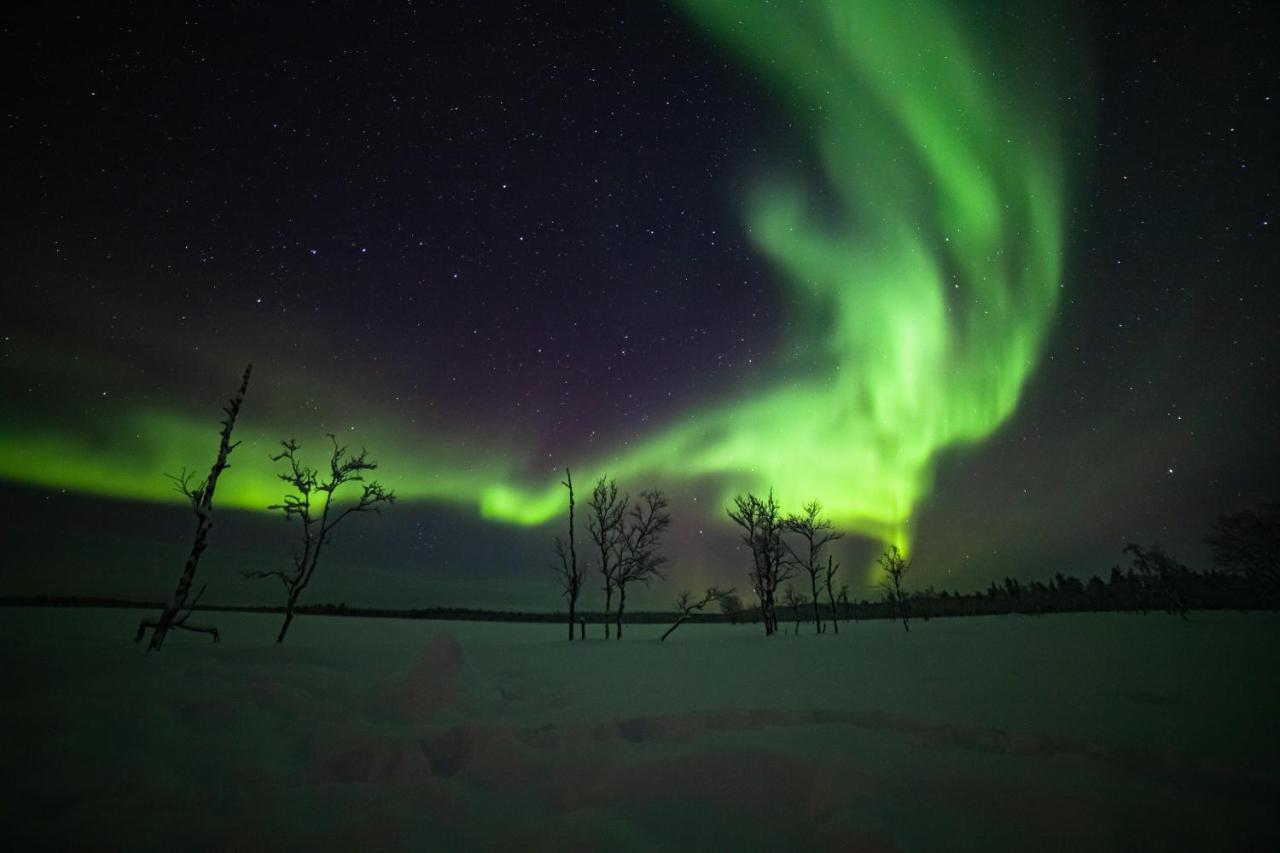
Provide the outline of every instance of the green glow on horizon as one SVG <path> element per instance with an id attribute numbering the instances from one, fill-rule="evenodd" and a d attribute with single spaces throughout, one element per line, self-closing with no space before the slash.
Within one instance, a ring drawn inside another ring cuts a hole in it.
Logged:
<path id="1" fill-rule="evenodd" d="M 988 67 L 990 51 L 978 47 L 942 5 L 924 0 L 831 0 L 794 5 L 753 0 L 681 0 L 693 20 L 758 73 L 796 130 L 812 141 L 815 169 L 803 174 L 783 168 L 761 177 L 743 202 L 747 231 L 785 289 L 786 329 L 775 376 L 749 392 L 706 404 L 617 452 L 574 466 L 584 486 L 605 470 L 631 488 L 701 482 L 719 490 L 724 504 L 736 492 L 774 489 L 786 509 L 818 498 L 842 527 L 908 548 L 915 510 L 930 491 L 939 452 L 988 437 L 1010 416 L 1038 359 L 1059 298 L 1063 200 L 1060 155 L 1051 96 L 1013 90 L 1024 69 Z M 106 437 L 0 422 L 0 479 L 133 499 L 180 500 L 159 473 L 210 465 L 216 446 L 217 418 L 138 409 L 121 412 Z M 349 438 L 383 464 L 378 478 L 402 498 L 444 500 L 477 506 L 484 517 L 522 525 L 542 524 L 565 509 L 558 474 L 530 487 L 528 453 L 407 438 L 388 414 Z M 260 509 L 280 499 L 282 488 L 266 458 L 281 437 L 254 421 L 255 396 L 266 391 L 251 384 L 237 438 L 244 440 L 218 490 L 217 505 Z M 323 465 L 328 446 L 321 435 L 299 434 L 307 461 Z M 786 354 L 798 352 L 819 368 L 786 374 Z"/>
<path id="2" fill-rule="evenodd" d="M 211 408 L 204 418 L 152 408 L 125 410 L 106 418 L 113 428 L 93 437 L 58 428 L 19 433 L 0 425 L 0 479 L 119 499 L 165 502 L 184 501 L 164 474 L 177 474 L 185 467 L 203 477 L 217 452 L 219 413 Z M 507 477 L 506 469 L 494 464 L 489 453 L 484 464 L 463 460 L 475 454 L 457 443 L 408 443 L 392 431 L 373 428 L 338 433 L 337 439 L 354 451 L 364 447 L 380 467 L 370 476 L 407 498 L 472 502 L 478 499 L 476 482 Z M 288 488 L 277 477 L 283 466 L 269 462 L 283 437 L 296 436 L 301 443 L 301 457 L 306 464 L 325 469 L 332 446 L 322 431 L 264 431 L 252 408 L 255 387 L 251 383 L 233 439 L 242 443 L 231 453 L 229 471 L 219 480 L 214 506 L 261 511 L 280 501 Z M 390 418 L 377 417 L 378 422 L 393 423 Z"/>

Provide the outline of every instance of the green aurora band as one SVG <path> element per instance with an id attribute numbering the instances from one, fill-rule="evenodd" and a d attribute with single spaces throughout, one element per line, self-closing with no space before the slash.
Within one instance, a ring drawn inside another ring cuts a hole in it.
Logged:
<path id="1" fill-rule="evenodd" d="M 799 177 L 761 181 L 747 203 L 749 234 L 786 282 L 792 333 L 783 350 L 809 353 L 824 366 L 817 375 L 780 382 L 756 395 L 703 411 L 610 461 L 608 471 L 622 480 L 654 475 L 666 481 L 711 477 L 724 484 L 723 500 L 740 490 L 774 491 L 786 508 L 817 497 L 842 526 L 907 548 L 913 510 L 930 489 L 939 451 L 988 437 L 1012 412 L 1038 357 L 1059 298 L 1063 204 L 1057 135 L 1049 105 L 989 88 L 1001 78 L 983 65 L 945 9 L 931 2 L 833 0 L 823 3 L 771 3 L 764 0 L 683 0 L 692 17 L 761 73 L 818 149 L 824 192 L 810 191 Z M 492 517 L 537 524 L 562 508 L 555 486 L 535 494 L 497 485 L 483 493 L 483 510 Z"/>
<path id="2" fill-rule="evenodd" d="M 915 509 L 929 493 L 939 452 L 986 438 L 1012 414 L 1039 355 L 1059 298 L 1063 207 L 1060 144 L 1050 88 L 1032 91 L 1034 75 L 1026 68 L 988 67 L 991 51 L 966 40 L 958 20 L 939 4 L 920 0 L 834 0 L 792 4 L 751 0 L 682 0 L 691 18 L 760 74 L 791 122 L 814 145 L 818 174 L 770 174 L 744 199 L 747 229 L 756 246 L 774 265 L 785 288 L 786 334 L 777 361 L 792 357 L 819 368 L 779 375 L 735 399 L 708 403 L 610 457 L 579 466 L 582 484 L 605 472 L 629 485 L 705 483 L 726 502 L 734 493 L 773 489 L 786 508 L 817 497 L 843 528 L 907 548 Z M 160 474 L 211 461 L 217 427 L 204 418 L 153 409 L 129 411 L 91 436 L 6 420 L 0 440 L 0 478 L 134 500 L 180 500 Z M 352 438 L 385 464 L 383 481 L 403 498 L 468 502 L 488 518 L 525 525 L 541 524 L 564 511 L 559 476 L 530 487 L 527 457 L 448 441 L 411 441 L 393 428 L 373 428 Z M 266 459 L 276 437 L 252 416 L 258 389 L 251 385 L 232 469 L 219 486 L 219 505 L 261 509 L 280 498 L 281 486 Z M 320 436 L 301 436 L 312 464 L 324 462 Z"/>

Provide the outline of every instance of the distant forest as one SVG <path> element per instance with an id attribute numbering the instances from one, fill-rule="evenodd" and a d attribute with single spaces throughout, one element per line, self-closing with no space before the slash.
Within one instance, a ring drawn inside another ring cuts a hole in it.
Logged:
<path id="1" fill-rule="evenodd" d="M 1083 612 L 1180 613 L 1179 601 L 1186 610 L 1230 610 L 1247 611 L 1280 609 L 1280 595 L 1260 589 L 1247 577 L 1216 570 L 1197 572 L 1186 569 L 1176 574 L 1172 588 L 1132 567 L 1125 570 L 1116 565 L 1105 580 L 1096 575 L 1086 581 L 1059 573 L 1047 582 L 1024 583 L 1012 577 L 990 584 L 986 590 L 966 593 L 928 588 L 906 595 L 907 617 L 920 620 L 961 616 Z M 297 606 L 298 614 L 379 618 L 564 623 L 565 612 L 529 612 L 451 607 L 409 608 L 364 608 L 335 603 Z M 95 597 L 45 596 L 0 598 L 0 606 L 98 607 L 144 609 L 160 606 L 160 602 Z M 861 600 L 839 603 L 833 612 L 829 605 L 820 605 L 821 617 L 849 622 L 899 618 L 894 600 Z M 760 607 L 744 607 L 741 611 L 694 613 L 687 618 L 690 623 L 759 623 Z M 284 613 L 284 606 L 212 605 L 196 605 L 196 610 L 215 612 Z M 634 611 L 627 616 L 632 624 L 657 624 L 670 622 L 672 611 Z M 793 608 L 782 608 L 783 623 L 809 622 L 812 603 L 803 603 L 796 613 Z M 576 618 L 588 624 L 602 624 L 614 618 L 610 613 L 579 612 Z"/>

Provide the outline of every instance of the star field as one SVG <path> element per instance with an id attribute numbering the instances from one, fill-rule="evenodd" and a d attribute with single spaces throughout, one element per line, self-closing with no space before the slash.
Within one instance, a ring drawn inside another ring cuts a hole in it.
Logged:
<path id="1" fill-rule="evenodd" d="M 661 484 L 674 498 L 673 560 L 687 578 L 736 578 L 742 569 L 722 508 L 725 493 L 778 486 L 785 498 L 818 497 L 841 513 L 851 561 L 888 539 L 910 540 L 928 582 L 971 588 L 998 576 L 1103 572 L 1126 541 L 1161 541 L 1193 563 L 1213 514 L 1274 496 L 1280 471 L 1275 216 L 1278 82 L 1258 5 L 1243 3 L 1171 8 L 1111 4 L 1007 10 L 926 4 L 890 80 L 834 76 L 841 54 L 812 13 L 690 4 L 378 4 L 372 7 L 88 6 L 26 12 L 3 23 L 3 46 L 15 69 L 5 119 L 4 311 L 0 321 L 0 475 L 12 499 L 82 493 L 99 502 L 168 500 L 165 471 L 208 462 L 218 406 L 247 362 L 256 364 L 225 499 L 229 506 L 261 507 L 273 497 L 266 450 L 289 434 L 313 445 L 327 431 L 367 445 L 407 502 L 385 517 L 379 560 L 434 577 L 466 577 L 468 537 L 512 542 L 506 573 L 526 579 L 546 563 L 533 536 L 510 523 L 541 524 L 557 509 L 556 470 L 617 473 L 631 491 Z M 937 298 L 936 377 L 873 432 L 856 431 L 883 409 L 851 403 L 835 430 L 817 430 L 802 456 L 777 457 L 716 435 L 792 435 L 848 387 L 844 400 L 903 383 L 873 378 L 866 341 L 907 340 L 892 319 L 918 317 Z M 873 334 L 872 260 L 885 266 L 883 293 L 905 293 L 902 258 L 934 258 L 936 267 Z M 978 238 L 985 197 L 959 179 L 964 167 L 931 159 L 951 144 L 982 156 L 998 227 Z M 770 228 L 791 198 L 827 249 L 798 259 L 803 234 Z M 911 124 L 922 102 L 953 125 L 924 143 Z M 889 443 L 891 464 L 841 464 L 856 448 Z M 849 298 L 842 309 L 804 295 L 812 283 Z M 831 368 L 831 341 L 849 343 Z M 831 257 L 840 274 L 822 284 Z"/>

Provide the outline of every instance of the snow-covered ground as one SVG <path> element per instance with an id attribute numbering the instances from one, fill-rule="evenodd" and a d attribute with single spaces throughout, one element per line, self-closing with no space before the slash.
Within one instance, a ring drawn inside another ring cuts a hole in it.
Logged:
<path id="1" fill-rule="evenodd" d="M 249 850 L 659 850 L 1280 850 L 1280 734 L 1280 617 L 1274 614 L 1197 614 L 1190 624 L 1162 615 L 1075 615 L 938 620 L 914 624 L 909 635 L 890 622 L 843 624 L 841 635 L 761 637 L 758 626 L 685 625 L 660 645 L 660 626 L 632 626 L 622 643 L 565 643 L 560 626 L 299 617 L 285 647 L 271 645 L 278 616 L 212 614 L 225 639 L 215 646 L 204 635 L 172 634 L 162 654 L 146 655 L 130 641 L 140 613 L 120 610 L 6 609 L 0 612 L 0 764 L 6 787 L 0 810 L 10 849 Z"/>

